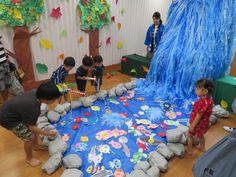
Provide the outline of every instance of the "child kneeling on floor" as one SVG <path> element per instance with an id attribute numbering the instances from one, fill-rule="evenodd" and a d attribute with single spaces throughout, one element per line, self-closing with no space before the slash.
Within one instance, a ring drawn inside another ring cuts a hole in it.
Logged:
<path id="1" fill-rule="evenodd" d="M 196 87 L 195 92 L 196 94 L 199 98 L 194 104 L 192 111 L 190 115 L 190 123 L 188 135 L 188 144 L 187 151 L 188 155 L 192 155 L 192 153 L 193 137 L 195 136 L 200 139 L 199 140 L 200 146 L 200 150 L 205 151 L 205 140 L 204 135 L 208 130 L 210 126 L 210 122 L 209 119 L 212 113 L 213 101 L 210 95 L 211 95 L 212 92 L 214 88 L 214 85 L 212 81 L 205 79 L 201 79 L 196 82 Z"/>
<path id="2" fill-rule="evenodd" d="M 40 109 L 41 103 L 50 104 L 52 103 L 61 96 L 61 94 L 58 89 L 56 85 L 52 82 L 47 82 L 40 85 L 37 90 L 29 91 L 15 97 L 10 100 L 6 101 L 0 108 L 0 125 L 9 130 L 13 133 L 18 137 L 24 141 L 24 148 L 26 155 L 26 162 L 32 166 L 36 166 L 40 164 L 40 160 L 33 157 L 32 149 L 39 150 L 41 149 L 44 150 L 46 146 L 39 145 L 37 139 L 38 141 L 38 134 L 42 134 L 41 135 L 54 137 L 58 134 L 53 131 L 44 131 L 38 128 L 36 124 L 37 120 L 40 115 Z"/>

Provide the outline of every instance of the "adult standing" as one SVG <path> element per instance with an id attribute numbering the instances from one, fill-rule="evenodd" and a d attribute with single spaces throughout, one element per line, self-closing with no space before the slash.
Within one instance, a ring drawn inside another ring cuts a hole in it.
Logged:
<path id="1" fill-rule="evenodd" d="M 162 33 L 163 35 L 164 25 L 162 23 L 161 16 L 159 12 L 155 12 L 152 17 L 153 21 L 153 23 L 148 29 L 146 34 L 146 38 L 144 43 L 147 47 L 147 56 L 148 58 L 152 58 L 157 49 L 159 43 L 161 39 Z"/>

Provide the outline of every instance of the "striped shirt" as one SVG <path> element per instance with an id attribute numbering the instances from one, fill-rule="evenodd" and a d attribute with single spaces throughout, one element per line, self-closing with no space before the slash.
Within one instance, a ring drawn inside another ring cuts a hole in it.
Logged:
<path id="1" fill-rule="evenodd" d="M 1 63 L 7 60 L 6 55 L 4 50 L 4 48 L 2 43 L 0 39 L 0 63 Z M 0 38 L 1 39 L 1 38 Z"/>
<path id="2" fill-rule="evenodd" d="M 65 70 L 64 65 L 62 65 L 55 71 L 54 71 L 51 77 L 51 80 L 56 84 L 63 83 L 65 82 L 65 78 L 68 74 L 68 71 Z"/>

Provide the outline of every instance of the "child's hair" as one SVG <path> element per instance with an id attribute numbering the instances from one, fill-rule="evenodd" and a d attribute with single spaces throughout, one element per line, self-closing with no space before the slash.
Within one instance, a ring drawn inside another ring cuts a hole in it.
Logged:
<path id="1" fill-rule="evenodd" d="M 211 94 L 214 88 L 214 85 L 212 81 L 207 79 L 201 79 L 196 82 L 196 87 L 203 88 L 208 90 L 208 94 Z"/>
<path id="2" fill-rule="evenodd" d="M 103 62 L 103 58 L 99 55 L 98 55 L 94 57 L 94 63 L 99 63 Z"/>
<path id="3" fill-rule="evenodd" d="M 50 81 L 48 82 L 42 83 L 38 88 L 36 92 L 36 97 L 39 99 L 48 100 L 48 101 L 56 99 L 60 97 L 61 95 L 60 91 L 59 90 L 54 82 Z"/>
<path id="4" fill-rule="evenodd" d="M 83 65 L 90 67 L 93 65 L 93 59 L 90 57 L 86 55 L 85 55 L 82 61 Z"/>
<path id="5" fill-rule="evenodd" d="M 159 26 L 162 24 L 161 15 L 157 10 L 155 13 L 154 11 L 152 18 L 156 17 L 154 18 L 159 19 L 160 19 L 160 25 Z"/>
<path id="6" fill-rule="evenodd" d="M 66 57 L 64 61 L 64 65 L 68 67 L 74 67 L 75 65 L 75 59 L 72 57 Z"/>

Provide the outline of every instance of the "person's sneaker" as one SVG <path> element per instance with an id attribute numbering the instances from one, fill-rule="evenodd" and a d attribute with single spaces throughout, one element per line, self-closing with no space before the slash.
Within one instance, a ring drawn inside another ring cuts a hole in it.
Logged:
<path id="1" fill-rule="evenodd" d="M 229 132 L 233 132 L 236 128 L 231 127 L 227 126 L 223 126 L 223 129 Z"/>

